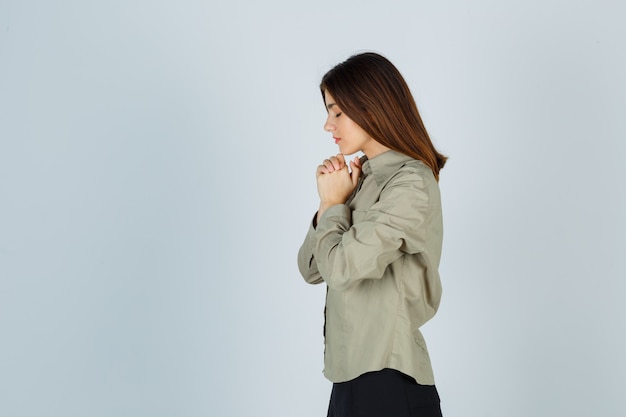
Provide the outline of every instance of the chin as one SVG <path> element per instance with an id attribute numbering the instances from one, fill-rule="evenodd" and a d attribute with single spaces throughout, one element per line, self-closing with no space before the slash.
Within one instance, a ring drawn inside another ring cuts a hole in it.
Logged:
<path id="1" fill-rule="evenodd" d="M 340 147 L 339 149 L 341 154 L 346 155 L 351 155 L 359 151 L 347 148 Z"/>

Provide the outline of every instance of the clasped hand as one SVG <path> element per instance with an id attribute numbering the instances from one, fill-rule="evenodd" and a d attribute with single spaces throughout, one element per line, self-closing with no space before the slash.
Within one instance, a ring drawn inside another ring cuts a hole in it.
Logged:
<path id="1" fill-rule="evenodd" d="M 320 207 L 318 213 L 318 219 L 327 208 L 335 205 L 345 203 L 356 187 L 361 171 L 361 163 L 359 158 L 355 156 L 354 160 L 349 162 L 350 171 L 342 153 L 324 160 L 316 169 L 317 188 L 320 199 Z"/>

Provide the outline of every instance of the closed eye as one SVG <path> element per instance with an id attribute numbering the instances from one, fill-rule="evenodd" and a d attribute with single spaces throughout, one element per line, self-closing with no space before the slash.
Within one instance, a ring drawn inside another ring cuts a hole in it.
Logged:
<path id="1" fill-rule="evenodd" d="M 335 117 L 338 117 L 342 115 L 342 112 L 340 112 L 336 114 Z"/>

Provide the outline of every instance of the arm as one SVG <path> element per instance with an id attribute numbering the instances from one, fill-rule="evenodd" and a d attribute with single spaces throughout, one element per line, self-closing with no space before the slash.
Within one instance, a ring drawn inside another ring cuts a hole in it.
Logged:
<path id="1" fill-rule="evenodd" d="M 324 281 L 318 269 L 315 257 L 313 251 L 317 243 L 317 236 L 315 232 L 317 221 L 327 209 L 336 205 L 344 203 L 356 187 L 361 171 L 361 161 L 357 158 L 350 162 L 351 171 L 349 171 L 344 156 L 340 154 L 329 158 L 316 168 L 316 176 L 320 198 L 320 204 L 319 209 L 315 216 L 304 241 L 298 253 L 298 266 L 300 271 L 306 282 L 313 284 L 317 284 Z"/>
<path id="2" fill-rule="evenodd" d="M 430 202 L 428 192 L 423 178 L 416 172 L 406 172 L 391 179 L 381 194 L 379 201 L 368 210 L 351 212 L 347 205 L 335 205 L 326 210 L 320 218 L 315 234 L 316 242 L 313 252 L 320 274 L 330 287 L 339 290 L 346 290 L 366 279 L 381 279 L 388 265 L 406 253 L 413 254 L 424 251 L 426 237 L 426 228 L 424 224 L 430 213 Z"/>
<path id="3" fill-rule="evenodd" d="M 323 279 L 320 274 L 313 254 L 313 249 L 315 244 L 314 235 L 316 230 L 312 221 L 304 241 L 299 250 L 298 255 L 298 267 L 301 274 L 307 283 L 314 284 L 318 284 L 323 282 Z"/>

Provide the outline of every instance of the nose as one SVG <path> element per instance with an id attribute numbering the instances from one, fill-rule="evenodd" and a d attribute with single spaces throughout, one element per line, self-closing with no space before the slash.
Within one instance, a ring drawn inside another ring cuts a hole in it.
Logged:
<path id="1" fill-rule="evenodd" d="M 334 130 L 335 128 L 335 127 L 331 122 L 330 118 L 330 114 L 329 114 L 324 125 L 324 130 L 330 132 Z"/>

